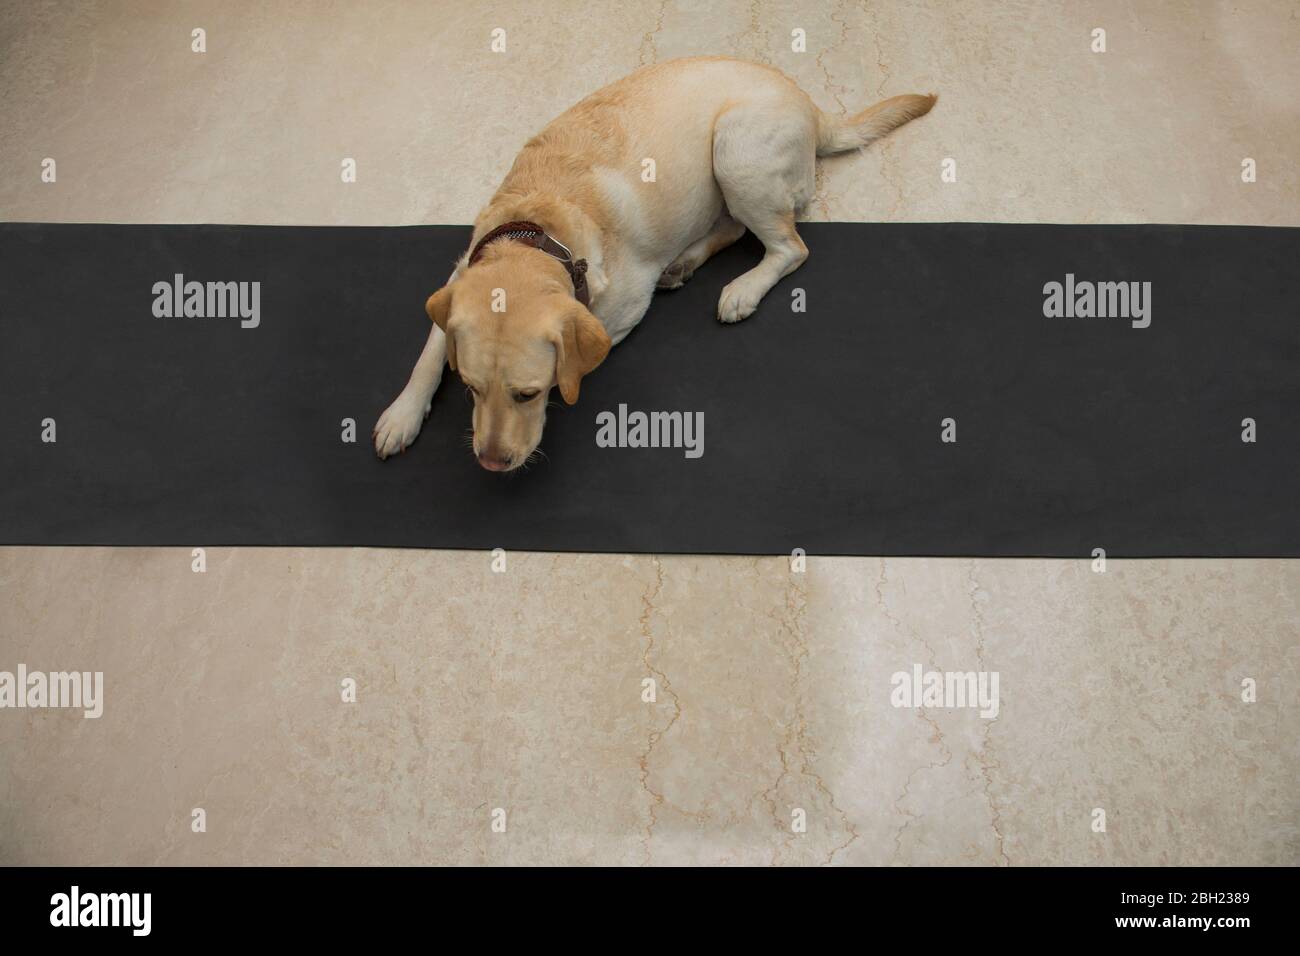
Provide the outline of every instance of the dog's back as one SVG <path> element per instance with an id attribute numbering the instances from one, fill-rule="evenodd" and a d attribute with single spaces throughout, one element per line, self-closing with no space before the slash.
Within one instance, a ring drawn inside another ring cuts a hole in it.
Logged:
<path id="1" fill-rule="evenodd" d="M 589 206 L 597 221 L 635 222 L 636 229 L 626 230 L 647 255 L 675 256 L 683 243 L 704 234 L 720 215 L 725 201 L 715 161 L 719 147 L 726 148 L 724 118 L 743 110 L 746 128 L 763 130 L 761 149 L 789 154 L 788 164 L 801 167 L 815 156 L 867 145 L 891 129 L 930 110 L 934 97 L 908 95 L 891 99 L 844 120 L 822 112 L 793 80 L 775 68 L 734 58 L 713 56 L 678 59 L 642 68 L 586 97 L 555 119 L 526 144 L 496 196 L 544 192 L 566 194 Z M 793 204 L 800 209 L 812 198 L 800 176 Z M 722 175 L 744 174 L 735 162 Z"/>

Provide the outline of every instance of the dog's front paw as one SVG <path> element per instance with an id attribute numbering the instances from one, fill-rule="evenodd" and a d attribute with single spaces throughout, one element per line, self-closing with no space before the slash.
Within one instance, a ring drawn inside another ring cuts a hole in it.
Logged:
<path id="1" fill-rule="evenodd" d="M 740 321 L 751 315 L 757 307 L 767 289 L 746 280 L 746 276 L 741 276 L 724 287 L 719 300 L 717 317 L 720 322 L 731 323 Z"/>
<path id="2" fill-rule="evenodd" d="M 403 393 L 382 413 L 373 431 L 374 448 L 379 459 L 385 459 L 391 455 L 404 451 L 416 439 L 432 404 L 417 397 L 413 398 Z"/>

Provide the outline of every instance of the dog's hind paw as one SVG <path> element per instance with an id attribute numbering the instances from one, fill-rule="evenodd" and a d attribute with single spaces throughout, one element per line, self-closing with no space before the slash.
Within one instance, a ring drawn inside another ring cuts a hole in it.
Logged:
<path id="1" fill-rule="evenodd" d="M 674 261 L 661 274 L 656 284 L 656 288 L 662 290 L 673 290 L 681 287 L 692 277 L 694 269 L 682 261 Z"/>
<path id="2" fill-rule="evenodd" d="M 374 448 L 380 460 L 405 451 L 418 435 L 431 404 L 412 399 L 405 395 L 400 395 L 381 415 L 373 431 Z"/>

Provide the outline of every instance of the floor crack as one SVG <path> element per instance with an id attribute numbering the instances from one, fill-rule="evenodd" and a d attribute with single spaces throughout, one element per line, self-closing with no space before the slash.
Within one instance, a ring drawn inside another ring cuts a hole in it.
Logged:
<path id="1" fill-rule="evenodd" d="M 905 194 L 900 180 L 890 162 L 890 143 L 887 139 L 875 145 L 880 154 L 881 173 L 894 195 L 894 202 L 884 219 L 891 220 L 896 219 L 905 199 Z M 863 9 L 873 22 L 870 32 L 875 50 L 876 64 L 880 78 L 877 85 L 875 97 L 877 101 L 885 99 L 885 90 L 891 78 L 889 68 L 886 64 L 884 54 L 884 46 L 881 41 L 879 26 L 879 19 L 875 17 L 869 3 L 864 0 Z M 868 148 L 860 147 L 859 152 Z"/>
<path id="2" fill-rule="evenodd" d="M 662 30 L 667 10 L 668 0 L 661 0 L 653 29 L 644 33 L 638 56 L 638 61 L 640 66 L 650 65 L 658 62 L 658 51 L 656 38 Z"/>
<path id="3" fill-rule="evenodd" d="M 942 758 L 916 768 L 909 774 L 893 806 L 899 814 L 908 818 L 895 834 L 891 862 L 899 861 L 902 851 L 902 840 L 906 831 L 919 816 L 902 806 L 910 794 L 910 789 L 915 778 L 921 771 L 937 769 L 947 766 L 953 758 L 953 754 L 938 723 L 919 705 L 916 709 L 918 717 L 930 726 L 932 733 L 927 742 L 939 745 Z M 887 567 L 885 559 L 880 558 L 880 573 L 875 586 L 877 604 L 895 631 L 901 635 L 903 631 L 902 622 L 891 612 L 884 595 L 884 588 L 887 581 Z M 910 636 L 925 649 L 931 668 L 938 669 L 937 657 L 933 649 L 918 632 L 909 628 Z"/>
<path id="4" fill-rule="evenodd" d="M 837 854 L 859 839 L 860 833 L 848 815 L 837 803 L 833 793 L 820 774 L 813 768 L 811 751 L 807 741 L 808 730 L 803 703 L 803 663 L 809 652 L 803 624 L 808 604 L 808 593 L 799 581 L 800 575 L 792 574 L 786 592 L 784 614 L 779 614 L 778 624 L 789 637 L 788 645 L 793 672 L 791 683 L 791 696 L 795 710 L 792 728 L 777 749 L 783 769 L 777 779 L 764 795 L 779 826 L 789 830 L 789 822 L 779 816 L 773 795 L 790 772 L 790 751 L 797 753 L 800 774 L 811 779 L 830 807 L 840 818 L 849 835 L 848 840 L 830 850 L 821 865 L 829 865 Z M 788 855 L 796 836 L 791 829 L 782 845 Z M 779 851 L 773 854 L 773 866 L 778 862 Z"/>
<path id="5" fill-rule="evenodd" d="M 994 720 L 981 718 L 984 722 L 981 747 L 978 758 L 984 783 L 983 791 L 990 810 L 992 828 L 996 836 L 998 853 L 1007 866 L 1012 864 L 1005 848 L 1005 838 L 1001 828 L 1001 815 L 992 795 L 992 770 L 1001 766 L 990 755 L 990 734 Z M 973 558 L 970 562 L 968 577 L 969 590 L 975 630 L 977 663 L 981 673 L 988 670 L 985 660 L 985 640 L 984 621 L 978 597 L 980 587 L 975 576 L 977 562 Z"/>
<path id="6" fill-rule="evenodd" d="M 642 596 L 643 611 L 639 619 L 639 630 L 646 643 L 642 659 L 645 669 L 654 676 L 656 687 L 660 688 L 672 698 L 673 714 L 665 726 L 658 730 L 652 730 L 648 736 L 646 748 L 639 759 L 641 788 L 650 796 L 649 815 L 642 844 L 645 856 L 644 864 L 649 864 L 651 857 L 650 845 L 654 828 L 658 822 L 658 807 L 667 806 L 686 816 L 700 820 L 707 819 L 707 814 L 689 811 L 674 806 L 668 801 L 663 793 L 652 788 L 649 783 L 649 761 L 656 746 L 683 714 L 680 702 L 665 673 L 650 662 L 655 643 L 651 619 L 656 610 L 654 602 L 662 591 L 664 582 L 662 563 L 658 555 L 651 555 L 656 579 Z"/>

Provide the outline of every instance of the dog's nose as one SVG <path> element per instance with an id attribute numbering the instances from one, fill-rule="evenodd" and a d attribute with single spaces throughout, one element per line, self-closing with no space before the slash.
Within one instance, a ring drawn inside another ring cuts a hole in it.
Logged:
<path id="1" fill-rule="evenodd" d="M 479 464 L 484 468 L 490 471 L 498 472 L 508 470 L 511 461 L 508 458 L 496 456 L 486 453 L 480 453 L 477 457 Z"/>

